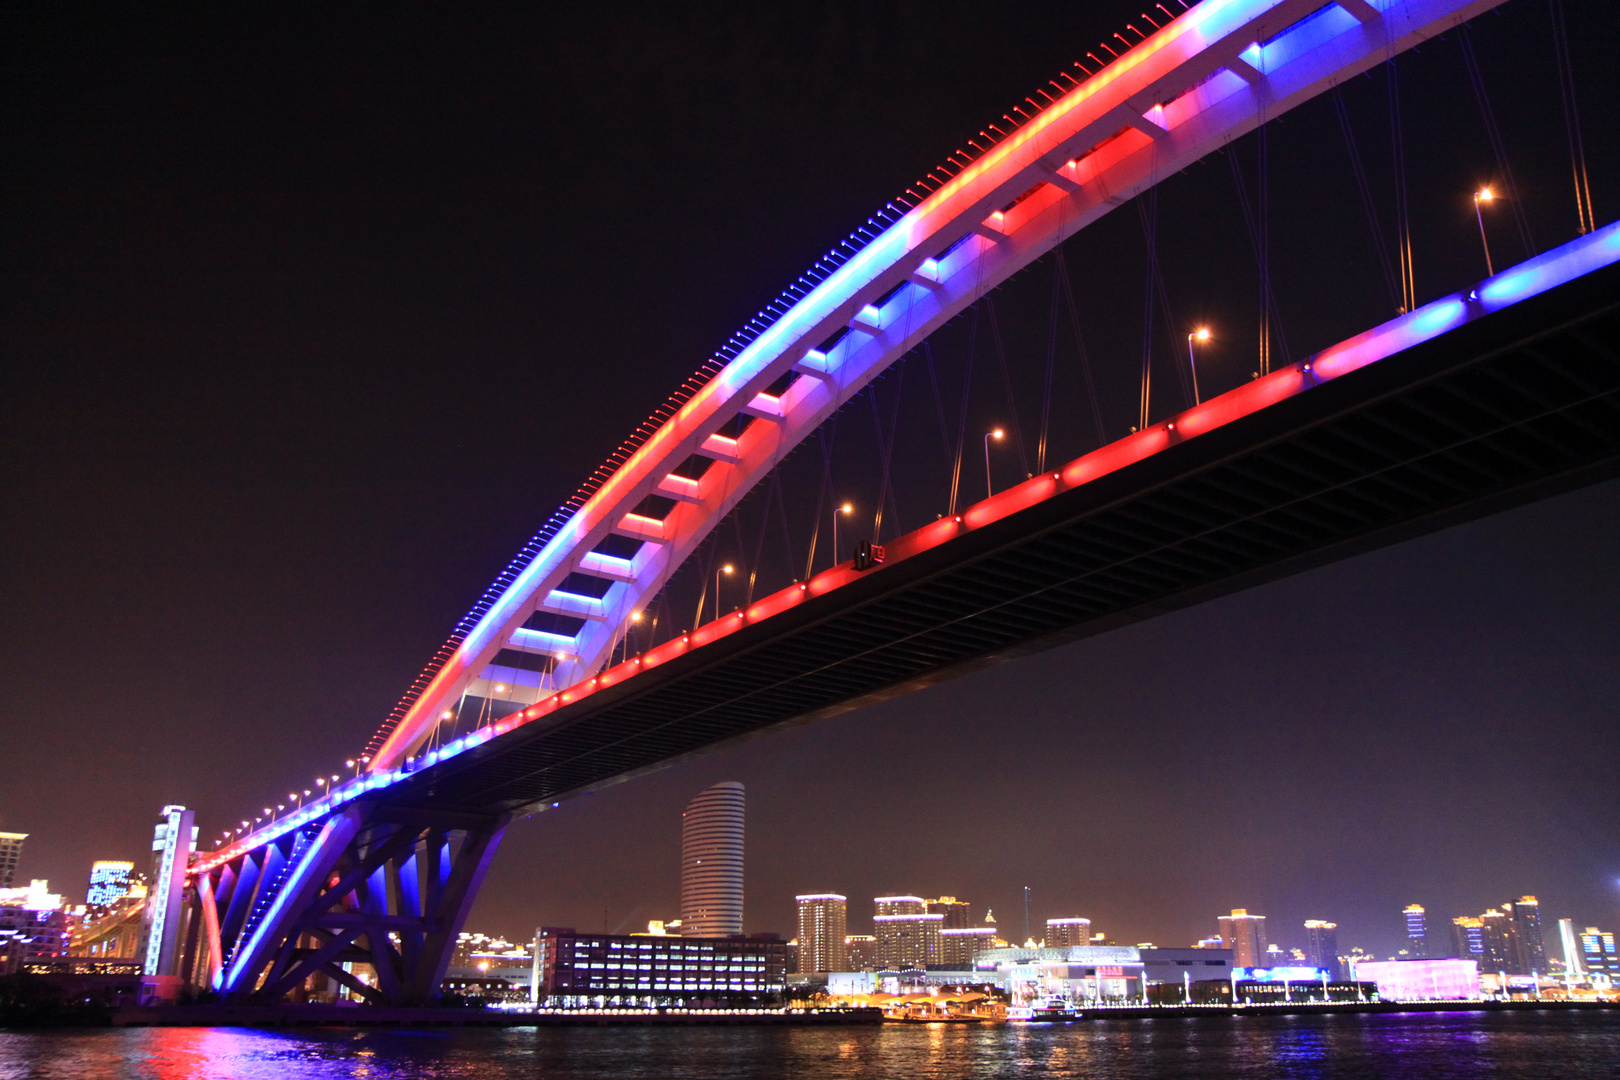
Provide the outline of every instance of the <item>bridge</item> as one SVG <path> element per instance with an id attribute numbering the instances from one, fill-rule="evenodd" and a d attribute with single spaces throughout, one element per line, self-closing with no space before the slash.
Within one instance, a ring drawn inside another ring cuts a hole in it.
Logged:
<path id="1" fill-rule="evenodd" d="M 1135 31 L 1141 40 L 1021 109 L 881 210 L 763 311 L 662 406 L 536 535 L 452 634 L 359 758 L 363 770 L 298 803 L 224 834 L 192 867 L 182 976 L 234 999 L 278 999 L 321 973 L 376 1003 L 423 1004 L 435 998 L 452 947 L 511 818 L 781 726 L 837 713 L 1421 533 L 1615 475 L 1620 468 L 1620 223 L 1594 228 L 1577 153 L 1578 236 L 1460 290 L 1417 304 L 1405 239 L 1398 241 L 1402 302 L 1395 318 L 1295 362 L 1272 362 L 1266 331 L 1255 378 L 1203 400 L 1193 376 L 1186 407 L 1153 411 L 1151 334 L 1144 350 L 1138 421 L 1124 436 L 1049 466 L 1044 414 L 1036 465 L 1025 480 L 970 504 L 961 497 L 967 389 L 948 499 L 923 526 L 877 544 L 888 506 L 892 421 L 871 537 L 845 560 L 837 542 L 838 508 L 832 505 L 833 566 L 813 572 L 828 491 L 825 470 L 805 572 L 728 610 L 721 603 L 716 532 L 756 491 L 771 497 L 794 448 L 823 438 L 827 425 L 875 380 L 1071 236 L 1246 133 L 1496 5 L 1500 0 L 1211 0 Z M 697 587 L 697 615 L 673 603 L 678 584 Z M 1263 325 L 1274 315 L 1261 246 Z"/>

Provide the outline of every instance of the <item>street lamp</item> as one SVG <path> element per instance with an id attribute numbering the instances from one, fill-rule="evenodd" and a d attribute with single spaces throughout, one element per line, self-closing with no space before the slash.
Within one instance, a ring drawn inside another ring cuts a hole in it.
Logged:
<path id="1" fill-rule="evenodd" d="M 1003 429 L 997 428 L 985 434 L 983 441 L 987 491 L 987 499 L 993 494 L 991 480 L 989 449 L 989 441 L 993 439 L 1000 441 L 1004 436 Z"/>
<path id="2" fill-rule="evenodd" d="M 1210 330 L 1206 327 L 1201 327 L 1188 335 L 1189 364 L 1191 371 L 1195 406 L 1201 402 L 1196 370 L 1196 363 L 1194 342 L 1207 342 L 1211 336 Z"/>
<path id="3" fill-rule="evenodd" d="M 838 519 L 840 514 L 847 515 L 853 513 L 853 505 L 845 503 L 834 509 L 832 522 L 833 530 L 833 550 L 832 563 L 834 567 L 839 564 Z"/>
<path id="4" fill-rule="evenodd" d="M 716 619 L 718 619 L 722 613 L 720 586 L 720 578 L 722 573 L 727 576 L 731 575 L 734 569 L 731 564 L 725 564 L 716 570 L 715 585 Z"/>
<path id="5" fill-rule="evenodd" d="M 1491 189 L 1486 187 L 1474 194 L 1473 199 L 1482 245 L 1487 265 L 1488 276 L 1494 276 L 1494 270 L 1482 218 L 1481 204 L 1494 201 L 1495 197 Z"/>

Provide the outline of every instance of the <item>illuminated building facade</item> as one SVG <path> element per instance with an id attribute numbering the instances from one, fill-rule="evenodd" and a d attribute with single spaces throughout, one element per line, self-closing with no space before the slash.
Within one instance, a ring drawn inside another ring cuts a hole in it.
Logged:
<path id="1" fill-rule="evenodd" d="M 1353 977 L 1357 980 L 1377 983 L 1379 997 L 1388 1000 L 1471 1000 L 1480 997 L 1479 969 L 1475 961 L 1466 959 L 1425 959 L 1390 961 L 1365 961 L 1356 963 Z"/>
<path id="2" fill-rule="evenodd" d="M 978 927 L 942 928 L 939 935 L 941 939 L 939 965 L 949 968 L 967 968 L 973 966 L 979 953 L 1000 946 L 994 926 Z"/>
<path id="3" fill-rule="evenodd" d="M 1408 905 L 1402 912 L 1408 945 L 1408 952 L 1411 957 L 1421 959 L 1429 956 L 1425 909 L 1419 904 L 1414 903 Z"/>
<path id="4" fill-rule="evenodd" d="M 1466 917 L 1453 918 L 1453 947 L 1456 958 L 1472 960 L 1478 964 L 1484 961 L 1484 931 L 1482 918 Z"/>
<path id="5" fill-rule="evenodd" d="M 1218 917 L 1221 938 L 1233 952 L 1236 965 L 1244 967 L 1267 967 L 1267 943 L 1265 916 L 1251 915 L 1243 908 L 1232 909 L 1231 915 Z"/>
<path id="6" fill-rule="evenodd" d="M 1045 948 L 1066 948 L 1074 946 L 1088 946 L 1091 941 L 1091 922 L 1088 918 L 1075 918 L 1047 919 L 1044 937 Z"/>
<path id="7" fill-rule="evenodd" d="M 20 858 L 23 844 L 29 834 L 9 832 L 0 832 L 0 888 L 12 888 L 14 873 Z"/>
<path id="8" fill-rule="evenodd" d="M 1304 924 L 1306 935 L 1305 957 L 1308 964 L 1325 971 L 1334 979 L 1343 977 L 1339 960 L 1336 923 L 1322 920 L 1307 920 Z"/>
<path id="9" fill-rule="evenodd" d="M 777 935 L 710 937 L 581 934 L 570 928 L 542 928 L 537 938 L 533 965 L 537 1002 L 564 1008 L 619 1005 L 732 1006 L 769 1003 L 786 985 L 787 946 Z"/>
<path id="10" fill-rule="evenodd" d="M 1579 936 L 1580 960 L 1588 978 L 1595 982 L 1600 981 L 1600 976 L 1606 978 L 1610 985 L 1620 985 L 1620 957 L 1616 951 L 1616 938 L 1614 932 L 1602 931 L 1596 927 L 1587 927 Z"/>
<path id="11" fill-rule="evenodd" d="M 102 860 L 93 863 L 86 895 L 86 905 L 92 907 L 104 907 L 129 894 L 134 886 L 134 866 L 132 862 Z"/>
<path id="12" fill-rule="evenodd" d="M 67 955 L 69 944 L 68 913 L 60 895 L 49 893 L 47 881 L 35 880 L 26 888 L 0 888 L 0 975 L 14 975 L 30 962 Z"/>
<path id="13" fill-rule="evenodd" d="M 686 807 L 682 820 L 681 934 L 696 937 L 723 937 L 742 933 L 744 897 L 744 785 L 735 781 L 718 783 L 698 794 Z"/>
<path id="14" fill-rule="evenodd" d="M 945 914 L 927 911 L 928 901 L 920 897 L 907 895 L 875 898 L 874 930 L 877 941 L 877 966 L 884 970 L 920 969 L 940 964 L 941 929 Z"/>
<path id="15" fill-rule="evenodd" d="M 943 896 L 926 902 L 926 911 L 940 914 L 944 916 L 941 926 L 942 930 L 968 928 L 971 924 L 968 903 L 953 896 Z"/>
<path id="16" fill-rule="evenodd" d="M 803 974 L 849 971 L 845 943 L 847 935 L 847 897 L 840 895 L 827 893 L 796 896 L 798 957 L 797 972 Z"/>
<path id="17" fill-rule="evenodd" d="M 1537 898 L 1526 894 L 1508 906 L 1513 928 L 1513 960 L 1516 970 L 1509 973 L 1523 975 L 1546 973 L 1548 968 L 1543 929 Z"/>
<path id="18" fill-rule="evenodd" d="M 853 972 L 864 972 L 876 970 L 877 964 L 877 938 L 872 935 L 846 935 L 845 944 L 847 970 Z"/>

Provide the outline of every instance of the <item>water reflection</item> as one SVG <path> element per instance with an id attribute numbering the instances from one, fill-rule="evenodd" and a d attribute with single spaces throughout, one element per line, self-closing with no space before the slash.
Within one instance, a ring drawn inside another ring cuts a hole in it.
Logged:
<path id="1" fill-rule="evenodd" d="M 788 1077 L 804 1080 L 975 1080 L 1015 1076 L 1129 1080 L 1194 1075 L 1203 1080 L 1234 1078 L 1374 1077 L 1407 1080 L 1486 1075 L 1505 1079 L 1555 1076 L 1569 1080 L 1614 1076 L 1620 1053 L 1620 1013 L 1418 1014 L 1405 1016 L 1213 1017 L 1094 1022 L 1060 1026 L 897 1025 L 869 1028 L 688 1028 L 456 1029 L 425 1031 L 326 1029 L 146 1029 L 0 1033 L 0 1078 L 191 1080 L 315 1080 L 476 1077 L 480 1080 L 612 1080 Z"/>

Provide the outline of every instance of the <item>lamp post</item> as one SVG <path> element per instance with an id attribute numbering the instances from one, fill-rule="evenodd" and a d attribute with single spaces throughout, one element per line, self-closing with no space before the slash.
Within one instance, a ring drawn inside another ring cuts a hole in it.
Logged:
<path id="1" fill-rule="evenodd" d="M 987 491 L 987 499 L 991 497 L 993 493 L 991 480 L 989 447 L 990 439 L 1001 440 L 1005 434 L 1002 429 L 998 428 L 984 434 L 983 444 Z"/>
<path id="2" fill-rule="evenodd" d="M 1188 335 L 1189 366 L 1191 371 L 1195 406 L 1201 403 L 1201 397 L 1199 389 L 1196 368 L 1195 342 L 1205 342 L 1210 339 L 1211 333 L 1207 327 L 1201 327 Z"/>
<path id="3" fill-rule="evenodd" d="M 1483 224 L 1481 204 L 1494 201 L 1495 197 L 1491 189 L 1486 187 L 1474 194 L 1473 199 L 1482 246 L 1487 264 L 1488 276 L 1494 276 L 1494 269 Z"/>
<path id="4" fill-rule="evenodd" d="M 722 613 L 720 586 L 720 580 L 722 574 L 729 576 L 733 573 L 734 567 L 730 564 L 726 564 L 716 570 L 715 587 L 716 617 L 718 620 Z"/>
<path id="5" fill-rule="evenodd" d="M 834 509 L 832 522 L 833 532 L 833 546 L 832 565 L 836 566 L 839 562 L 838 519 L 840 514 L 847 515 L 853 512 L 853 504 L 845 503 Z"/>

